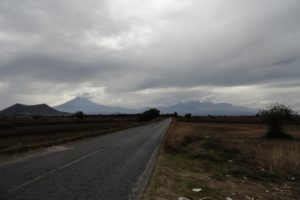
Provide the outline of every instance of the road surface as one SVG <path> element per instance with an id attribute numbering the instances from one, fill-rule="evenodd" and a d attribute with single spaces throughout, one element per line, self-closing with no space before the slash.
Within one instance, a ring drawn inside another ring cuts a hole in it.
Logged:
<path id="1" fill-rule="evenodd" d="M 159 146 L 163 136 L 170 123 L 170 118 L 163 121 L 148 125 L 129 129 L 77 143 L 64 148 L 60 151 L 56 151 L 0 164 L 0 200 L 6 200 L 76 200 L 111 200 L 134 199 L 140 183 L 141 185 L 143 175 Z"/>

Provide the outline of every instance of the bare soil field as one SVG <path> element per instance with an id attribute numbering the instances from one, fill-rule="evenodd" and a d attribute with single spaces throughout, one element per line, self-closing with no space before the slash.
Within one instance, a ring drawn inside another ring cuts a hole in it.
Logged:
<path id="1" fill-rule="evenodd" d="M 261 124 L 240 124 L 185 122 L 181 122 L 173 120 L 173 121 L 166 135 L 162 149 L 152 178 L 146 191 L 143 198 L 147 200 L 177 199 L 183 197 L 193 200 L 215 199 L 252 200 L 298 200 L 300 196 L 300 125 L 288 125 L 284 129 L 296 139 L 292 140 L 271 140 L 263 137 L 268 127 Z M 198 192 L 192 189 L 199 189 Z"/>
<path id="2" fill-rule="evenodd" d="M 114 131 L 139 125 L 141 124 L 137 118 L 133 117 L 99 117 L 95 118 L 86 118 L 82 120 L 71 118 L 41 118 L 37 119 L 27 118 L 19 118 L 15 119 L 9 118 L 1 118 L 0 127 L 0 157 L 13 156 L 17 154 L 41 148 L 65 143 L 77 140 L 109 133 Z"/>

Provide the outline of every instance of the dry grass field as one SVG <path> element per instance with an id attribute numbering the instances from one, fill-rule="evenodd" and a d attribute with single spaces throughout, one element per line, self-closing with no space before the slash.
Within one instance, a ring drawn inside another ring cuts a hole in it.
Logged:
<path id="1" fill-rule="evenodd" d="M 184 197 L 195 200 L 216 199 L 224 200 L 228 197 L 234 200 L 272 200 L 298 200 L 300 196 L 300 125 L 290 125 L 285 127 L 285 130 L 296 138 L 295 140 L 272 140 L 262 137 L 266 131 L 266 126 L 259 124 L 241 124 L 180 122 L 173 120 L 172 124 L 168 131 L 152 178 L 144 196 L 145 200 L 177 199 L 180 197 Z M 201 188 L 201 192 L 195 192 L 191 190 L 195 188 Z"/>
<path id="2" fill-rule="evenodd" d="M 137 118 L 133 117 L 99 117 L 97 118 L 87 118 L 83 120 L 80 120 L 72 118 L 43 118 L 39 119 L 25 118 L 14 119 L 8 118 L 2 118 L 0 125 L 0 158 L 9 157 L 21 153 L 37 149 L 65 143 L 77 140 L 109 133 L 110 132 L 114 131 L 139 125 L 141 124 Z"/>

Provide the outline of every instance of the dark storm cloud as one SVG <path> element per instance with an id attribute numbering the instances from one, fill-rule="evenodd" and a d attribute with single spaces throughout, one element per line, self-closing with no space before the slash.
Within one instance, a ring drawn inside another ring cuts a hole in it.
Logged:
<path id="1" fill-rule="evenodd" d="M 36 81 L 50 81 L 48 82 L 56 81 L 64 83 L 82 82 L 105 77 L 104 74 L 108 74 L 120 69 L 120 63 L 113 60 L 99 59 L 91 61 L 82 60 L 78 57 L 74 56 L 73 58 L 67 57 L 63 57 L 63 55 L 59 55 L 43 54 L 37 53 L 33 55 L 23 55 L 16 58 L 7 63 L 3 64 L 0 70 L 0 78 L 3 80 L 16 76 L 23 76 Z"/>
<path id="2" fill-rule="evenodd" d="M 143 1 L 134 0 L 128 1 L 84 0 L 57 0 L 49 1 L 27 0 L 21 1 L 1 0 L 0 8 L 0 94 L 6 97 L 2 99 L 3 105 L 18 101 L 34 102 L 43 101 L 54 103 L 65 100 L 73 95 L 84 93 L 95 93 L 95 98 L 102 99 L 102 103 L 113 103 L 120 100 L 125 105 L 135 105 L 167 103 L 190 99 L 198 99 L 212 95 L 221 101 L 231 101 L 242 104 L 247 99 L 231 99 L 229 93 L 246 92 L 238 87 L 243 86 L 256 89 L 247 98 L 257 101 L 276 98 L 280 101 L 295 102 L 291 96 L 297 97 L 288 85 L 297 85 L 300 74 L 300 28 L 299 24 L 300 14 L 300 2 L 296 0 L 267 0 L 262 2 L 230 0 L 228 1 L 212 0 L 197 1 L 193 0 L 179 1 L 159 0 Z M 61 101 L 53 97 L 61 94 Z M 289 99 L 280 98 L 284 93 Z M 156 97 L 150 97 L 154 91 Z M 48 96 L 43 93 L 48 90 Z"/>

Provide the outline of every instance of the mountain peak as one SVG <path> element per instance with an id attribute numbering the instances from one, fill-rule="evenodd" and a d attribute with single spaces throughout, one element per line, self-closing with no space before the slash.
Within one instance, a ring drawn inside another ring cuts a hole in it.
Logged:
<path id="1" fill-rule="evenodd" d="M 251 109 L 246 107 L 237 106 L 227 103 L 215 103 L 210 101 L 206 101 L 202 102 L 197 100 L 193 100 L 179 103 L 169 106 L 159 107 L 162 113 L 172 113 L 176 112 L 182 115 L 187 114 L 185 113 L 190 113 L 194 115 L 210 115 L 208 114 L 215 115 L 251 115 L 256 113 L 255 109 Z M 83 96 L 79 96 L 61 105 L 55 107 L 56 109 L 61 111 L 73 113 L 77 111 L 81 111 L 88 114 L 106 114 L 127 113 L 136 113 L 144 111 L 146 109 L 135 110 L 126 108 L 118 107 L 107 106 L 96 103 Z"/>
<path id="2" fill-rule="evenodd" d="M 137 111 L 120 107 L 114 107 L 102 105 L 94 102 L 85 97 L 81 96 L 77 96 L 69 101 L 62 104 L 54 107 L 55 109 L 66 112 L 74 113 L 77 111 L 81 111 L 88 114 L 105 114 L 124 113 L 137 113 Z"/>
<path id="3" fill-rule="evenodd" d="M 74 99 L 89 99 L 87 97 L 83 96 L 78 96 L 74 97 Z"/>
<path id="4" fill-rule="evenodd" d="M 74 98 L 69 101 L 86 101 L 93 102 L 91 100 L 86 97 L 82 96 L 78 96 Z"/>

